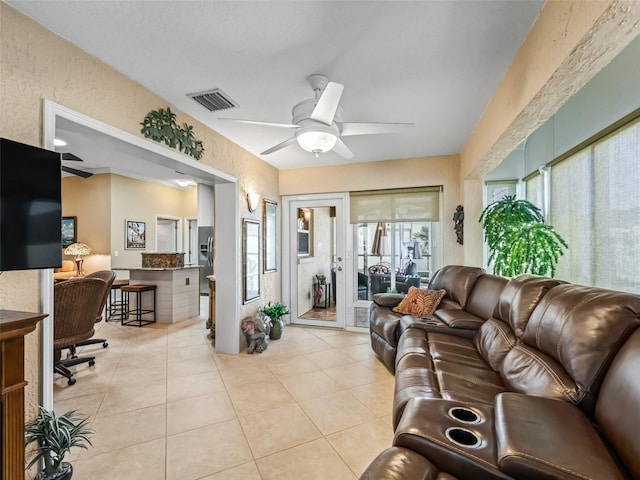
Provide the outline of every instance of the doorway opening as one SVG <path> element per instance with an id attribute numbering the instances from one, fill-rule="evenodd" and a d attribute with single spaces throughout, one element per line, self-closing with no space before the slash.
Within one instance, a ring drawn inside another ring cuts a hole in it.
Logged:
<path id="1" fill-rule="evenodd" d="M 168 216 L 156 216 L 156 252 L 163 252 L 170 253 L 182 251 L 181 230 L 180 218 Z"/>
<path id="2" fill-rule="evenodd" d="M 347 272 L 351 267 L 346 260 L 346 194 L 329 194 L 283 198 L 285 219 L 283 224 L 285 231 L 283 249 L 283 257 L 285 262 L 283 282 L 290 285 L 282 290 L 290 295 L 287 301 L 291 311 L 291 324 L 340 328 L 345 328 L 347 298 L 345 284 L 349 279 Z"/>

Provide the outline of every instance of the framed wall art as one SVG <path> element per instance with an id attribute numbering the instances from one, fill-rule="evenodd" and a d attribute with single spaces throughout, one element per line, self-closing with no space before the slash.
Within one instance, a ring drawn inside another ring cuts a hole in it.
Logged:
<path id="1" fill-rule="evenodd" d="M 277 271 L 277 220 L 276 216 L 277 212 L 277 204 L 276 202 L 264 199 L 263 205 L 264 203 L 263 214 L 263 221 L 264 225 L 263 234 L 263 270 L 265 273 Z"/>
<path id="2" fill-rule="evenodd" d="M 125 249 L 146 249 L 146 225 L 144 221 L 129 220 L 125 220 Z"/>
<path id="3" fill-rule="evenodd" d="M 260 297 L 260 222 L 249 219 L 243 219 L 243 269 L 242 273 L 243 277 L 243 303 L 247 303 Z"/>
<path id="4" fill-rule="evenodd" d="M 62 248 L 66 248 L 72 244 L 77 242 L 77 216 L 71 216 L 69 217 L 62 217 L 61 225 L 62 241 Z"/>

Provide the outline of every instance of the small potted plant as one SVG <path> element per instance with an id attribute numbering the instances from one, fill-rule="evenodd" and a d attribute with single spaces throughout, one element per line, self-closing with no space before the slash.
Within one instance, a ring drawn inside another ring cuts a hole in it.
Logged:
<path id="1" fill-rule="evenodd" d="M 282 317 L 290 313 L 287 307 L 282 302 L 270 302 L 259 311 L 269 318 L 270 330 L 269 336 L 273 341 L 281 338 L 284 327 Z"/>
<path id="2" fill-rule="evenodd" d="M 28 469 L 42 458 L 43 468 L 34 480 L 67 480 L 72 478 L 73 470 L 71 463 L 63 462 L 65 456 L 72 447 L 88 448 L 91 443 L 88 437 L 94 432 L 88 426 L 88 417 L 83 419 L 78 414 L 76 410 L 69 411 L 57 417 L 55 412 L 40 407 L 40 413 L 36 418 L 25 425 L 25 447 L 34 442 L 39 443 L 27 468 Z"/>

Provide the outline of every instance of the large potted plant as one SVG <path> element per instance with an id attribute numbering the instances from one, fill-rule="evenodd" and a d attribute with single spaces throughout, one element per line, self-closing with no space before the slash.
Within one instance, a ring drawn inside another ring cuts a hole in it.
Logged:
<path id="1" fill-rule="evenodd" d="M 489 263 L 493 265 L 493 270 L 495 274 L 511 277 L 527 273 L 553 277 L 556 270 L 556 264 L 568 246 L 565 240 L 555 230 L 552 226 L 545 223 L 540 209 L 530 202 L 523 200 L 519 200 L 514 196 L 508 196 L 487 206 L 483 211 L 480 217 L 489 251 Z"/>
<path id="2" fill-rule="evenodd" d="M 284 324 L 281 317 L 290 313 L 287 307 L 282 302 L 270 302 L 259 311 L 269 318 L 270 330 L 269 335 L 270 339 L 275 340 L 280 339 L 284 328 Z"/>
<path id="3" fill-rule="evenodd" d="M 63 462 L 66 455 L 72 447 L 88 448 L 91 444 L 89 437 L 93 432 L 88 426 L 88 417 L 83 419 L 78 414 L 76 410 L 69 411 L 57 417 L 55 412 L 47 410 L 41 407 L 39 415 L 33 420 L 28 422 L 25 426 L 25 447 L 36 441 L 38 445 L 34 452 L 34 456 L 28 464 L 27 469 L 42 459 L 43 463 L 43 468 L 34 480 L 67 480 L 72 478 L 73 470 L 71 463 Z"/>

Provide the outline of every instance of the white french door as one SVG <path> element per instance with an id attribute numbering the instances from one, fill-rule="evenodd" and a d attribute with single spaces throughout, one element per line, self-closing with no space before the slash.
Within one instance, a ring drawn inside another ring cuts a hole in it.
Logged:
<path id="1" fill-rule="evenodd" d="M 346 308 L 346 292 L 350 292 L 351 276 L 352 262 L 347 259 L 346 231 L 347 205 L 347 194 L 322 194 L 301 196 L 283 197 L 283 300 L 291 309 L 290 320 L 292 324 L 340 328 L 345 328 Z"/>

